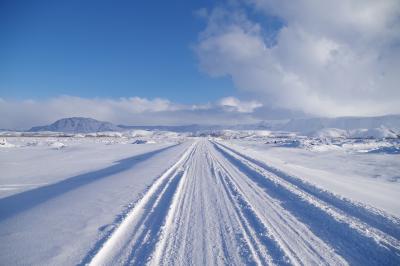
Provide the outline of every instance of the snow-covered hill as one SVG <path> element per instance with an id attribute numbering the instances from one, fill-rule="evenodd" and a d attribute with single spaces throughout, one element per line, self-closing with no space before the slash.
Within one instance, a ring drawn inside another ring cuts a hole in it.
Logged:
<path id="1" fill-rule="evenodd" d="M 314 118 L 294 119 L 285 124 L 280 126 L 278 130 L 293 131 L 300 132 L 306 134 L 327 128 L 333 128 L 345 130 L 366 129 L 372 129 L 385 127 L 385 128 L 399 132 L 400 130 L 400 115 L 386 115 L 388 116 L 370 117 L 349 117 L 327 118 Z"/>
<path id="2" fill-rule="evenodd" d="M 58 120 L 51 125 L 32 127 L 29 131 L 33 132 L 46 131 L 62 132 L 71 133 L 86 133 L 93 132 L 116 131 L 121 131 L 121 128 L 109 122 L 105 122 L 96 120 L 91 118 L 77 117 L 70 118 L 66 118 Z"/>
<path id="3" fill-rule="evenodd" d="M 347 138 L 366 139 L 370 138 L 371 139 L 385 139 L 383 138 L 396 139 L 400 135 L 398 131 L 397 133 L 393 130 L 389 129 L 383 126 L 376 128 L 367 128 L 353 129 L 347 130 L 335 128 L 324 128 L 316 131 L 309 135 L 313 137 L 320 138 Z"/>

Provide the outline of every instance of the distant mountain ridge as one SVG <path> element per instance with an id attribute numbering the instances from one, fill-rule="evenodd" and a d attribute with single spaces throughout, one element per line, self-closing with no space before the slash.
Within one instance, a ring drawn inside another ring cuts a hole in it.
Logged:
<path id="1" fill-rule="evenodd" d="M 70 118 L 64 118 L 57 121 L 49 125 L 33 127 L 29 130 L 30 132 L 47 131 L 59 132 L 70 133 L 89 133 L 93 132 L 116 131 L 121 131 L 121 128 L 109 122 L 99 121 L 91 118 L 79 117 L 72 117 Z"/>
<path id="2" fill-rule="evenodd" d="M 307 118 L 287 120 L 276 120 L 264 121 L 254 124 L 232 125 L 201 125 L 195 124 L 189 125 L 167 126 L 138 126 L 116 125 L 109 122 L 100 121 L 90 118 L 78 117 L 64 118 L 57 121 L 50 125 L 33 127 L 29 130 L 30 132 L 47 131 L 70 133 L 86 133 L 110 131 L 120 131 L 140 129 L 141 130 L 157 130 L 179 132 L 190 132 L 213 131 L 228 129 L 233 130 L 272 130 L 297 132 L 306 134 L 327 128 L 334 128 L 346 130 L 359 129 L 370 129 L 384 127 L 400 132 L 400 115 L 386 115 L 388 116 L 370 117 L 350 117 L 328 118 Z"/>
<path id="3" fill-rule="evenodd" d="M 334 128 L 346 130 L 363 129 L 371 129 L 375 128 L 384 127 L 389 128 L 398 132 L 400 131 L 400 115 L 385 115 L 387 116 L 367 117 L 348 117 L 326 118 L 313 118 L 293 119 L 279 128 L 279 130 L 290 131 L 294 131 L 304 133 L 308 133 L 327 128 Z"/>

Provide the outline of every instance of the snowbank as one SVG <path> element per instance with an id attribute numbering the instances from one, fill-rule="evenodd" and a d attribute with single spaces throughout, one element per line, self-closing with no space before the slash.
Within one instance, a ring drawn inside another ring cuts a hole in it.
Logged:
<path id="1" fill-rule="evenodd" d="M 67 147 L 64 143 L 58 142 L 51 142 L 47 145 L 50 145 L 48 146 L 54 149 L 59 150 L 64 148 Z"/>
<path id="2" fill-rule="evenodd" d="M 361 129 L 351 130 L 349 133 L 349 137 L 354 138 L 373 138 L 377 139 L 388 138 L 398 138 L 398 136 L 394 131 L 389 129 L 385 127 L 378 127 L 380 128 L 365 129 Z"/>
<path id="3" fill-rule="evenodd" d="M 7 142 L 8 141 L 4 138 L 0 139 L 0 147 L 3 148 L 8 148 L 15 147 L 15 145 Z"/>
<path id="4" fill-rule="evenodd" d="M 148 140 L 138 139 L 134 141 L 133 140 L 132 144 L 154 144 L 157 143 L 153 140 Z"/>
<path id="5" fill-rule="evenodd" d="M 313 133 L 312 136 L 318 138 L 344 138 L 348 136 L 348 132 L 345 130 L 334 128 L 324 128 Z"/>

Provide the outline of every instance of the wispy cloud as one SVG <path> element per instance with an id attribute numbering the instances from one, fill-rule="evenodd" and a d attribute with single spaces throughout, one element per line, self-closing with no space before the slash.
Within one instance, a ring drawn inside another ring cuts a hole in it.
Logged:
<path id="1" fill-rule="evenodd" d="M 252 113 L 255 109 L 264 106 L 259 102 L 254 100 L 252 101 L 241 101 L 238 99 L 234 97 L 227 97 L 223 98 L 218 102 L 220 106 L 227 109 L 227 110 L 242 113 Z"/>
<path id="2" fill-rule="evenodd" d="M 202 69 L 212 76 L 230 76 L 236 86 L 244 93 L 251 93 L 257 95 L 259 100 L 268 105 L 303 111 L 310 114 L 334 116 L 347 115 L 377 115 L 391 113 L 400 113 L 400 91 L 398 86 L 400 82 L 400 2 L 396 0 L 378 1 L 368 0 L 358 1 L 348 0 L 327 2 L 319 1 L 243 0 L 245 1 L 227 1 L 226 7 L 218 7 L 211 10 L 199 12 L 199 17 L 205 18 L 207 26 L 199 35 L 199 40 L 195 49 Z M 271 34 L 271 29 L 259 16 L 266 18 L 278 18 L 282 23 L 282 27 L 275 29 L 275 34 Z M 255 18 L 254 13 L 260 15 Z"/>
<path id="3" fill-rule="evenodd" d="M 17 129 L 26 129 L 33 126 L 51 123 L 58 119 L 66 117 L 78 116 L 89 117 L 101 120 L 108 121 L 118 124 L 139 125 L 170 125 L 191 124 L 195 123 L 204 124 L 223 124 L 252 123 L 261 120 L 252 113 L 262 105 L 255 101 L 242 101 L 233 97 L 224 98 L 214 103 L 209 103 L 194 105 L 188 105 L 176 103 L 161 98 L 149 99 L 136 97 L 115 99 L 105 98 L 85 98 L 69 96 L 62 96 L 44 100 L 27 100 L 17 101 L 0 99 L 0 128 Z"/>

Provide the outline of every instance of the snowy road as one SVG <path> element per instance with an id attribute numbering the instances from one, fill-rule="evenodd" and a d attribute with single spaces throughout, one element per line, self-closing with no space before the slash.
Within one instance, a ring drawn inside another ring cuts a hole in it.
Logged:
<path id="1" fill-rule="evenodd" d="M 110 235 L 107 239 L 95 245 L 80 263 L 95 265 L 140 265 L 144 264 L 159 265 L 268 265 L 272 264 L 285 265 L 344 265 L 348 264 L 367 265 L 400 265 L 400 219 L 340 198 L 326 191 L 321 190 L 228 147 L 206 139 L 194 141 L 170 168 L 154 181 L 147 191 Z"/>

